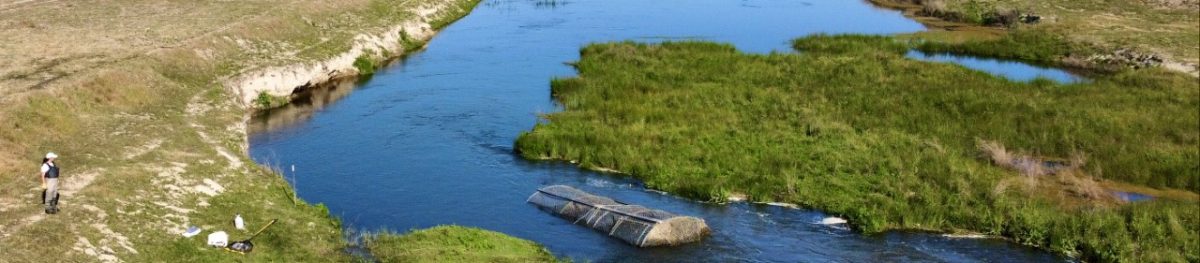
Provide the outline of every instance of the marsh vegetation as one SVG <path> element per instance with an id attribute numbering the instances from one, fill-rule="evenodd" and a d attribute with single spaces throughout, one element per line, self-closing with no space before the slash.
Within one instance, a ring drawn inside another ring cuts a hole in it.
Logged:
<path id="1" fill-rule="evenodd" d="M 413 231 L 403 235 L 386 232 L 371 235 L 367 237 L 364 243 L 374 257 L 381 262 L 522 262 L 526 263 L 539 262 L 560 262 L 547 249 L 533 242 L 516 238 L 497 232 L 461 226 L 440 226 L 431 228 Z"/>
<path id="2" fill-rule="evenodd" d="M 1200 259 L 1196 251 L 1199 217 L 1194 193 L 1149 202 L 1123 203 L 1111 197 L 1100 185 L 1108 180 L 1172 189 L 1200 190 L 1200 138 L 1200 86 L 1192 77 L 1155 69 L 1122 72 L 1083 83 L 1063 84 L 1047 80 L 1016 82 L 955 65 L 917 61 L 903 57 L 911 44 L 887 36 L 819 35 L 797 39 L 793 44 L 801 53 L 744 54 L 725 44 L 700 42 L 595 44 L 582 48 L 577 77 L 552 80 L 552 93 L 565 111 L 542 116 L 546 120 L 518 138 L 515 146 L 526 158 L 576 160 L 582 167 L 612 169 L 643 179 L 649 187 L 699 199 L 722 201 L 732 195 L 747 195 L 751 200 L 792 202 L 848 217 L 857 229 L 870 234 L 892 229 L 916 229 L 997 235 L 1092 261 L 1194 261 Z M 1068 165 L 1061 172 L 1029 174 L 1011 168 L 1012 157 Z M 997 160 L 997 148 L 1011 158 Z"/>

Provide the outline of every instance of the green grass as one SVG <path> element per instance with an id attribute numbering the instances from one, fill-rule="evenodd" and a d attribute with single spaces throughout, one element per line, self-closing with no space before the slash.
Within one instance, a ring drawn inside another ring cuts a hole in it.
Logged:
<path id="1" fill-rule="evenodd" d="M 169 259 L 186 262 L 348 262 L 352 258 L 340 250 L 348 245 L 342 236 L 341 226 L 337 219 L 331 217 L 324 206 L 308 204 L 301 201 L 293 205 L 290 193 L 290 185 L 267 170 L 246 180 L 256 182 L 256 186 L 230 185 L 235 189 L 208 201 L 212 205 L 198 210 L 190 215 L 192 224 L 202 227 L 205 231 L 191 239 L 165 233 L 143 233 L 141 237 L 154 239 L 153 245 L 139 246 L 139 253 L 123 259 L 130 262 L 151 262 Z M 222 249 L 205 246 L 206 236 L 214 231 L 221 230 L 229 233 L 231 242 L 248 238 L 251 234 L 272 219 L 278 219 L 278 222 L 253 239 L 254 251 L 244 255 L 227 252 Z M 236 230 L 231 223 L 233 213 L 240 213 L 246 221 L 246 230 Z"/>
<path id="2" fill-rule="evenodd" d="M 496 232 L 473 228 L 457 226 L 441 226 L 433 228 L 418 230 L 402 235 L 385 232 L 369 236 L 363 241 L 374 257 L 382 262 L 555 262 L 559 261 L 543 247 L 535 243 L 512 237 Z"/>
<path id="3" fill-rule="evenodd" d="M 12 235 L 0 241 L 7 259 L 15 262 L 96 261 L 95 257 L 86 255 L 79 240 L 86 240 L 98 250 L 111 249 L 116 257 L 129 262 L 182 261 L 189 262 L 276 262 L 349 261 L 339 249 L 346 245 L 336 220 L 320 207 L 302 203 L 293 205 L 285 193 L 290 187 L 275 174 L 261 169 L 229 169 L 232 165 L 216 153 L 216 146 L 232 151 L 240 148 L 244 134 L 227 129 L 227 125 L 241 121 L 244 109 L 229 104 L 228 94 L 219 86 L 197 87 L 184 85 L 183 79 L 174 79 L 151 73 L 145 68 L 130 67 L 121 73 L 81 87 L 95 92 L 77 92 L 55 97 L 38 95 L 29 98 L 31 112 L 19 109 L 4 116 L 24 119 L 22 128 L 2 136 L 52 135 L 27 142 L 39 142 L 37 151 L 53 150 L 62 154 L 63 184 L 79 183 L 85 173 L 97 174 L 89 185 L 72 194 L 64 194 L 63 212 L 17 229 L 5 229 Z M 247 233 L 234 230 L 230 223 L 233 213 L 242 213 L 254 227 L 272 218 L 280 218 L 280 222 L 255 241 L 257 251 L 244 256 L 205 247 L 203 237 L 215 230 L 225 230 L 235 238 L 245 238 Z M 7 228 L 21 226 L 21 218 L 41 213 L 35 206 L 21 206 L 0 216 Z M 216 197 L 189 191 L 206 179 L 224 186 Z M 205 228 L 202 237 L 184 238 L 173 232 L 184 229 L 188 224 Z M 198 104 L 213 106 L 204 115 L 190 116 L 186 109 L 193 98 Z M 5 197 L 28 195 L 27 188 L 14 185 L 2 193 Z M 139 155 L 129 156 L 128 151 L 158 140 L 158 146 Z M 111 81 L 125 86 L 104 91 Z M 170 207 L 191 210 L 184 214 Z M 251 163 L 247 158 L 241 157 L 237 161 Z"/>
<path id="4" fill-rule="evenodd" d="M 378 66 L 375 62 L 375 59 L 371 58 L 371 56 L 365 54 L 356 58 L 353 65 L 358 71 L 360 76 L 369 76 L 374 74 L 375 70 Z"/>
<path id="5" fill-rule="evenodd" d="M 1098 49 L 1080 44 L 1072 43 L 1059 36 L 1036 30 L 1016 30 L 997 39 L 967 41 L 960 43 L 951 43 L 939 41 L 925 41 L 917 40 L 915 44 L 916 49 L 929 52 L 964 54 L 1006 59 L 1018 60 L 1046 65 L 1064 66 L 1062 59 L 1073 56 L 1082 57 L 1098 53 Z"/>
<path id="6" fill-rule="evenodd" d="M 910 48 L 908 44 L 898 41 L 891 37 L 878 35 L 831 35 L 819 34 L 808 37 L 794 40 L 792 44 L 794 48 L 802 52 L 831 53 L 839 53 L 861 51 L 878 51 L 895 54 L 905 54 Z"/>
<path id="7" fill-rule="evenodd" d="M 923 62 L 904 58 L 893 43 L 879 37 L 847 36 L 819 36 L 794 42 L 805 52 L 798 54 L 743 55 L 729 45 L 697 42 L 652 44 L 622 43 L 596 44 L 583 48 L 578 77 L 552 80 L 552 93 L 566 110 L 544 116 L 546 121 L 520 136 L 515 145 L 525 158 L 576 160 L 584 167 L 617 169 L 644 180 L 647 186 L 694 198 L 721 201 L 733 193 L 746 194 L 751 200 L 792 202 L 848 217 L 857 229 L 870 233 L 899 228 L 992 234 L 1094 261 L 1200 261 L 1197 251 L 1200 216 L 1195 200 L 1164 200 L 1124 205 L 1093 205 L 1072 193 L 1071 175 L 1029 179 L 990 164 L 979 149 L 979 140 L 995 141 L 1020 152 L 1048 158 L 1088 157 L 1081 174 L 1159 187 L 1199 190 L 1200 86 L 1190 77 L 1156 70 L 1130 71 L 1080 84 L 1058 84 L 1050 81 L 1016 82 L 949 64 Z"/>
<path id="8" fill-rule="evenodd" d="M 290 103 L 289 98 L 285 96 L 280 97 L 269 95 L 271 94 L 264 92 L 260 92 L 253 102 L 255 109 L 268 109 L 277 107 L 285 105 Z"/>
<path id="9" fill-rule="evenodd" d="M 441 15 L 429 23 L 434 28 L 440 29 L 445 27 L 461 18 L 461 16 L 449 16 Z M 456 7 L 462 10 L 472 10 L 483 1 L 474 0 L 472 1 L 460 1 L 456 3 Z"/>

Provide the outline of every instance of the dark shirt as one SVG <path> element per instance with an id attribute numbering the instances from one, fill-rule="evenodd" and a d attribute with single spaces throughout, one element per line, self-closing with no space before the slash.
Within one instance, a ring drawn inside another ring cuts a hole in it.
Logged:
<path id="1" fill-rule="evenodd" d="M 45 178 L 49 179 L 58 178 L 59 176 L 59 168 L 55 165 L 48 163 L 49 164 L 45 164 L 50 168 L 45 172 Z"/>

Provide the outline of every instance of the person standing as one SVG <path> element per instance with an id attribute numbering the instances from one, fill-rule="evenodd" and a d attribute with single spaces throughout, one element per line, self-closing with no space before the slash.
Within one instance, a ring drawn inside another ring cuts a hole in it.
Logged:
<path id="1" fill-rule="evenodd" d="M 43 201 L 46 206 L 45 212 L 49 214 L 57 213 L 58 181 L 60 173 L 59 167 L 55 164 L 55 160 L 59 157 L 55 153 L 51 152 L 46 154 L 40 169 L 41 173 L 43 193 Z"/>

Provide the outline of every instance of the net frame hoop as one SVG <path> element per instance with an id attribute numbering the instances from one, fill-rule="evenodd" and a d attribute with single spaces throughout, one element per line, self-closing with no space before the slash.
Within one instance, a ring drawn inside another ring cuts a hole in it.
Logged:
<path id="1" fill-rule="evenodd" d="M 579 204 L 597 209 L 599 209 L 621 215 L 629 217 L 647 221 L 652 222 L 657 224 L 662 222 L 662 220 L 657 219 L 629 213 L 609 208 L 604 205 L 593 205 L 573 198 L 561 196 L 556 194 L 545 191 L 541 189 L 538 189 L 537 192 L 547 195 L 566 200 Z M 622 202 L 617 201 L 613 201 L 623 205 L 629 205 Z"/>

